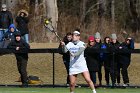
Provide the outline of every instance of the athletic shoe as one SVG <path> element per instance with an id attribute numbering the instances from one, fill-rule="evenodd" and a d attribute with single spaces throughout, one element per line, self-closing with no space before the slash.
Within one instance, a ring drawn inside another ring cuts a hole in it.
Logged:
<path id="1" fill-rule="evenodd" d="M 117 83 L 116 86 L 120 86 L 120 83 Z"/>
<path id="2" fill-rule="evenodd" d="M 129 85 L 129 83 L 127 83 L 122 85 L 125 87 L 128 87 Z"/>

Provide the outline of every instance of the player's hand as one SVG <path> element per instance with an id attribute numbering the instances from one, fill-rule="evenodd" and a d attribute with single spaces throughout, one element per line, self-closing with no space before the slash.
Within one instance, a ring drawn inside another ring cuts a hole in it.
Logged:
<path id="1" fill-rule="evenodd" d="M 61 46 L 64 46 L 66 44 L 62 41 L 60 42 Z"/>
<path id="2" fill-rule="evenodd" d="M 19 50 L 19 47 L 16 47 L 16 50 Z"/>
<path id="3" fill-rule="evenodd" d="M 70 53 L 71 56 L 74 57 L 75 57 L 74 53 Z"/>
<path id="4" fill-rule="evenodd" d="M 121 45 L 119 48 L 120 49 L 122 49 Z"/>

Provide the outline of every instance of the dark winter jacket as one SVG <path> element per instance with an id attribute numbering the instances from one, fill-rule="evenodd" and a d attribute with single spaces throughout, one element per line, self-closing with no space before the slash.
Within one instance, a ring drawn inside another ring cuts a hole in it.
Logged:
<path id="1" fill-rule="evenodd" d="M 93 45 L 95 46 L 89 47 L 86 48 L 84 54 L 85 52 L 86 63 L 87 61 L 87 66 L 90 72 L 91 71 L 98 72 L 99 68 L 98 64 L 99 66 L 99 62 L 98 61 L 100 48 L 97 44 Z"/>
<path id="2" fill-rule="evenodd" d="M 119 63 L 124 64 L 130 64 L 131 58 L 131 50 L 135 49 L 134 48 L 134 41 L 132 40 L 130 40 L 130 44 L 128 44 L 125 42 L 124 42 L 118 47 L 122 47 L 118 49 L 119 55 Z"/>
<path id="3" fill-rule="evenodd" d="M 8 31 L 5 33 L 3 39 L 6 40 L 11 40 L 9 41 L 15 40 L 15 35 L 18 31 L 19 32 L 16 28 L 14 24 L 11 24 L 9 27 Z M 13 28 L 15 29 L 14 32 L 11 32 L 10 29 Z"/>
<path id="4" fill-rule="evenodd" d="M 98 61 L 99 65 L 103 65 L 103 60 L 104 54 L 102 50 L 101 52 L 102 42 L 99 43 L 96 43 L 96 46 L 98 46 L 100 50 L 101 51 L 97 53 L 98 57 Z"/>
<path id="5" fill-rule="evenodd" d="M 112 43 L 111 41 L 110 49 L 109 49 L 111 53 L 111 59 L 110 60 L 112 64 L 114 60 L 114 64 L 115 62 L 117 64 L 119 60 L 118 47 L 119 49 L 120 43 L 117 41 L 116 43 Z"/>
<path id="6" fill-rule="evenodd" d="M 13 21 L 12 15 L 10 11 L 1 11 L 0 14 L 0 28 L 4 29 L 8 29 L 10 25 L 11 23 L 12 25 Z"/>
<path id="7" fill-rule="evenodd" d="M 17 28 L 21 33 L 22 36 L 26 34 L 29 34 L 28 24 L 29 20 L 28 17 L 24 17 L 18 16 L 16 17 L 17 27 Z"/>
<path id="8" fill-rule="evenodd" d="M 15 55 L 17 60 L 21 60 L 25 59 L 23 60 L 28 60 L 28 51 L 30 48 L 30 47 L 25 41 L 21 39 L 22 40 L 18 41 L 15 40 L 10 43 L 9 44 L 7 48 L 11 50 L 12 50 Z M 19 47 L 19 50 L 16 50 L 16 47 Z"/>

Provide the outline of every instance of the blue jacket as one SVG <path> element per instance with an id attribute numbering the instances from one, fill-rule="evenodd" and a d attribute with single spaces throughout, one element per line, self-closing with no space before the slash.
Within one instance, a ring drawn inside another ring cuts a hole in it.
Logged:
<path id="1" fill-rule="evenodd" d="M 14 24 L 11 24 L 9 27 L 8 31 L 5 33 L 3 39 L 6 40 L 12 40 L 10 41 L 15 40 L 15 35 L 18 31 L 19 32 L 16 28 Z M 14 28 L 14 32 L 9 31 L 11 30 L 9 29 Z"/>

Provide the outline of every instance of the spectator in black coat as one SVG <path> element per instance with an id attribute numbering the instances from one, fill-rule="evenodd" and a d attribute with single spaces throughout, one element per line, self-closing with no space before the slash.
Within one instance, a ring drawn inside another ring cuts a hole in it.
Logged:
<path id="1" fill-rule="evenodd" d="M 2 11 L 0 13 L 0 43 L 2 40 L 2 36 L 3 38 L 4 32 L 5 34 L 11 24 L 13 23 L 12 13 L 11 12 L 7 10 L 7 8 L 6 4 L 3 4 L 2 7 Z"/>
<path id="2" fill-rule="evenodd" d="M 69 52 L 65 53 L 62 52 L 62 48 L 60 44 L 59 47 L 60 52 L 59 53 L 64 56 L 61 57 L 63 57 L 63 61 L 67 72 L 67 81 L 66 85 L 69 86 L 70 82 L 69 77 L 69 69 L 70 57 L 70 53 Z M 63 38 L 63 40 L 65 43 L 66 44 L 67 44 L 72 41 L 72 33 L 68 32 L 70 33 L 65 34 L 67 35 Z"/>
<path id="3" fill-rule="evenodd" d="M 111 37 L 111 43 L 110 50 L 112 51 L 110 51 L 112 54 L 110 58 L 110 62 L 111 60 L 110 65 L 110 72 L 111 76 L 112 86 L 116 86 L 116 81 L 118 73 L 117 70 L 117 65 L 119 60 L 118 53 L 116 53 L 118 48 L 120 44 L 117 39 L 117 38 L 116 34 L 112 34 Z"/>
<path id="4" fill-rule="evenodd" d="M 131 60 L 131 50 L 135 49 L 134 48 L 134 40 L 131 38 L 126 38 L 125 42 L 124 42 L 120 45 L 118 50 L 119 54 L 119 60 L 118 67 L 118 71 L 117 82 L 119 86 L 120 84 L 120 70 L 122 75 L 123 80 L 123 84 L 124 82 L 123 86 L 129 86 L 129 82 L 128 71 L 127 70 L 130 64 Z"/>
<path id="5" fill-rule="evenodd" d="M 25 10 L 21 10 L 18 12 L 18 16 L 16 17 L 17 27 L 17 28 L 20 32 L 23 39 L 28 43 L 29 43 L 29 35 L 28 22 L 29 24 L 28 12 Z"/>
<path id="6" fill-rule="evenodd" d="M 13 41 L 8 45 L 8 49 L 11 49 L 14 53 L 16 57 L 18 70 L 21 76 L 22 85 L 23 87 L 27 87 L 28 86 L 28 82 L 27 71 L 26 72 L 27 67 L 28 55 L 28 51 L 30 47 L 29 46 L 25 41 L 21 39 L 21 37 L 20 33 L 17 33 L 15 36 L 16 39 Z"/>
<path id="7" fill-rule="evenodd" d="M 95 40 L 93 36 L 90 36 L 88 40 L 88 44 L 86 49 L 85 50 L 85 56 L 87 64 L 88 69 L 90 74 L 90 77 L 93 82 L 95 86 L 97 86 L 96 81 L 96 72 L 100 71 L 99 70 L 99 68 L 98 63 L 99 65 L 98 60 L 98 55 L 100 47 L 95 43 Z"/>
<path id="8" fill-rule="evenodd" d="M 98 63 L 99 69 L 98 74 L 99 84 L 101 87 L 102 83 L 102 72 L 103 60 L 101 60 L 101 57 L 103 53 L 99 53 L 97 54 L 98 56 Z M 101 40 L 101 36 L 99 32 L 96 32 L 95 35 L 95 41 L 97 45 L 101 48 L 102 44 Z"/>
<path id="9" fill-rule="evenodd" d="M 105 37 L 104 40 L 104 44 L 106 47 L 106 49 L 108 53 L 104 53 L 104 63 L 105 75 L 106 85 L 109 86 L 110 85 L 109 80 L 110 82 L 110 64 L 111 60 L 110 62 L 111 57 L 111 53 L 110 55 L 109 50 L 111 45 L 110 42 L 111 42 L 110 37 Z"/>

